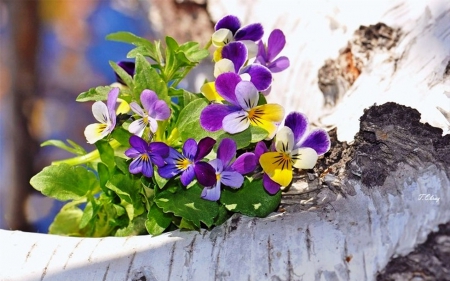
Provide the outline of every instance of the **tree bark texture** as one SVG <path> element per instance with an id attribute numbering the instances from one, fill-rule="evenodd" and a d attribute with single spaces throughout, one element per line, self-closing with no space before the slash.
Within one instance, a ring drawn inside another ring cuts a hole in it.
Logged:
<path id="1" fill-rule="evenodd" d="M 299 179 L 297 185 L 303 185 L 303 192 L 309 192 L 310 200 L 301 204 L 285 206 L 285 211 L 273 214 L 266 218 L 252 218 L 236 215 L 223 225 L 208 231 L 194 232 L 176 231 L 156 237 L 144 236 L 121 238 L 74 238 L 6 231 L 0 231 L 2 253 L 15 253 L 1 256 L 0 266 L 3 280 L 59 280 L 76 278 L 86 280 L 375 280 L 377 273 L 383 270 L 392 256 L 409 254 L 416 245 L 425 241 L 429 232 L 437 230 L 439 225 L 450 220 L 450 191 L 449 187 L 450 136 L 442 137 L 441 130 L 419 122 L 421 116 L 416 110 L 393 103 L 369 108 L 361 118 L 361 127 L 353 145 L 347 147 L 351 152 L 350 162 L 330 165 L 340 170 L 341 174 L 322 173 L 318 182 L 314 177 Z M 429 194 L 440 200 L 425 200 L 420 194 Z M 337 153 L 334 149 L 323 158 Z"/>

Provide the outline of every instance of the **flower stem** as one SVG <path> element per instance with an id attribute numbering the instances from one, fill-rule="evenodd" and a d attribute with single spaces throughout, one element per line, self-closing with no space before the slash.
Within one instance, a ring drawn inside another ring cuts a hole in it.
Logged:
<path id="1" fill-rule="evenodd" d="M 65 163 L 65 164 L 74 165 L 78 165 L 88 163 L 96 160 L 100 158 L 100 154 L 98 150 L 98 149 L 95 150 L 87 154 L 67 159 L 60 160 L 52 162 L 52 165 L 59 165 Z M 120 147 L 121 145 L 119 142 L 113 139 L 109 143 L 113 149 Z"/>

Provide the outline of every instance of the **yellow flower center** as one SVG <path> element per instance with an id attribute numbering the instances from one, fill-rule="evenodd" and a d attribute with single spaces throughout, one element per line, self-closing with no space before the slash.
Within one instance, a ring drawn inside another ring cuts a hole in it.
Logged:
<path id="1" fill-rule="evenodd" d="M 256 107 L 254 108 L 253 108 L 248 111 L 247 110 L 248 118 L 253 126 L 257 126 L 262 124 L 261 119 L 262 113 L 263 113 L 261 109 L 257 107 Z"/>
<path id="2" fill-rule="evenodd" d="M 185 158 L 182 160 L 177 162 L 177 168 L 184 171 L 185 170 L 189 167 L 192 163 L 189 159 Z"/>

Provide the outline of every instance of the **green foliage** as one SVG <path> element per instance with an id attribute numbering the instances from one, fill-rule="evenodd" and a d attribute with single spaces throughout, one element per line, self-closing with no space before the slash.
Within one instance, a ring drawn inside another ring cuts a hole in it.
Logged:
<path id="1" fill-rule="evenodd" d="M 82 92 L 76 99 L 76 101 L 80 102 L 93 101 L 97 101 L 106 100 L 109 92 L 112 88 L 113 87 L 107 86 L 101 86 L 93 88 L 92 88 L 85 92 Z"/>
<path id="2" fill-rule="evenodd" d="M 254 181 L 250 182 L 247 178 L 240 189 L 233 189 L 227 188 L 223 190 L 220 201 L 229 211 L 241 213 L 248 216 L 257 217 L 265 217 L 275 210 L 278 206 L 281 200 L 281 194 L 280 190 L 276 195 L 271 195 L 266 192 L 262 185 L 262 180 Z"/>
<path id="3" fill-rule="evenodd" d="M 203 223 L 210 228 L 214 224 L 214 220 L 218 214 L 219 205 L 215 202 L 208 201 L 201 198 L 202 187 L 196 184 L 189 189 L 179 188 L 175 192 L 163 191 L 158 194 L 155 199 L 155 203 L 166 213 L 172 213 L 176 216 L 180 217 L 192 223 L 196 228 L 200 228 L 202 222 Z"/>
<path id="4" fill-rule="evenodd" d="M 83 198 L 89 192 L 96 190 L 98 186 L 98 181 L 94 173 L 80 166 L 72 166 L 65 164 L 54 166 L 50 166 L 45 168 L 39 173 L 31 178 L 30 182 L 33 187 L 45 195 L 62 201 L 71 200 L 78 200 Z"/>

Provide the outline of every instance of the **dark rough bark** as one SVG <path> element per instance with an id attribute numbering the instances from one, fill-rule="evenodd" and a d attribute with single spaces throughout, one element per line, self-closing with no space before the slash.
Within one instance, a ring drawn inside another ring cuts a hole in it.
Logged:
<path id="1" fill-rule="evenodd" d="M 387 103 L 380 106 L 375 106 L 366 111 L 360 119 L 361 123 L 361 128 L 355 139 L 356 150 L 352 161 L 349 165 L 349 169 L 353 175 L 360 177 L 363 184 L 370 187 L 379 186 L 383 185 L 388 175 L 397 168 L 398 163 L 406 163 L 418 169 L 425 163 L 432 162 L 450 174 L 449 166 L 450 162 L 450 135 L 442 136 L 442 130 L 429 125 L 420 123 L 420 114 L 417 110 L 409 108 L 393 103 Z"/>
<path id="2" fill-rule="evenodd" d="M 416 280 L 430 281 L 433 280 L 450 280 L 450 223 L 439 225 L 439 230 L 430 234 L 426 242 L 416 247 L 416 249 L 407 256 L 392 259 L 383 271 L 377 277 L 378 281 Z"/>

